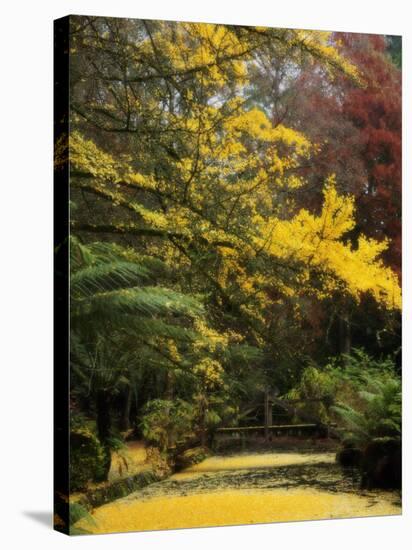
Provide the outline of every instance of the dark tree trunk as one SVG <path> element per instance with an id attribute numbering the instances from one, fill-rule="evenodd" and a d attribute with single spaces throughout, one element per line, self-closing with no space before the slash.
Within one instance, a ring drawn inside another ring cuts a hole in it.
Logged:
<path id="1" fill-rule="evenodd" d="M 208 437 L 206 422 L 206 417 L 208 405 L 207 399 L 204 395 L 200 397 L 199 408 L 199 433 L 200 445 L 203 447 L 207 447 Z"/>
<path id="2" fill-rule="evenodd" d="M 110 401 L 108 392 L 104 390 L 97 391 L 96 400 L 96 417 L 97 433 L 104 452 L 104 460 L 102 476 L 102 481 L 107 480 L 111 465 L 111 451 L 109 441 L 111 430 Z"/>
<path id="3" fill-rule="evenodd" d="M 104 390 L 97 391 L 96 400 L 96 412 L 97 416 L 96 420 L 98 436 L 102 444 L 107 441 L 110 436 L 111 430 L 110 401 L 108 392 Z"/>
<path id="4" fill-rule="evenodd" d="M 201 411 L 200 426 L 200 443 L 202 447 L 206 447 L 207 445 L 207 440 L 206 419 L 206 410 L 205 408 Z"/>
<path id="5" fill-rule="evenodd" d="M 132 396 L 133 392 L 130 386 L 128 386 L 125 392 L 123 406 L 122 414 L 120 420 L 120 430 L 125 431 L 130 430 L 130 414 L 132 402 Z"/>
<path id="6" fill-rule="evenodd" d="M 168 370 L 166 374 L 166 379 L 164 395 L 166 400 L 173 401 L 174 395 L 174 388 L 175 384 L 174 373 L 170 370 Z"/>
<path id="7" fill-rule="evenodd" d="M 264 433 L 265 441 L 268 442 L 269 440 L 269 391 L 265 389 L 264 398 Z"/>
<path id="8" fill-rule="evenodd" d="M 343 313 L 339 320 L 339 327 L 340 349 L 340 353 L 347 355 L 350 355 L 351 349 L 351 332 L 349 316 L 347 313 Z"/>

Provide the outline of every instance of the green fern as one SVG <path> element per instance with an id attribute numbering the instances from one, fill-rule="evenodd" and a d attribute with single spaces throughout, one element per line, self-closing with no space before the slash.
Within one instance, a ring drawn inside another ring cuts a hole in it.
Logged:
<path id="1" fill-rule="evenodd" d="M 149 270 L 145 267 L 141 265 L 119 260 L 118 261 L 89 266 L 79 270 L 72 275 L 70 279 L 70 285 L 72 297 L 77 298 L 85 298 L 93 296 L 97 292 L 102 292 L 113 289 L 122 288 L 139 284 L 149 278 Z"/>
<path id="2" fill-rule="evenodd" d="M 192 317 L 203 313 L 203 306 L 198 300 L 170 289 L 158 286 L 143 286 L 151 277 L 152 273 L 149 264 L 159 269 L 161 265 L 161 261 L 148 261 L 147 257 L 140 258 L 134 251 L 124 249 L 112 243 L 98 243 L 84 244 L 77 238 L 72 236 L 70 240 L 71 275 L 70 281 L 71 297 L 71 313 L 73 317 L 100 317 L 113 319 L 120 314 L 133 314 L 152 317 L 157 315 L 168 316 L 177 314 L 188 315 Z"/>
<path id="3" fill-rule="evenodd" d="M 75 300 L 73 314 L 78 315 L 91 314 L 112 316 L 119 313 L 124 314 L 135 314 L 148 316 L 178 314 L 189 315 L 193 317 L 203 312 L 203 307 L 194 299 L 168 289 L 159 287 L 134 287 L 130 288 L 124 288 L 102 292 L 97 292 L 86 298 Z"/>
<path id="4" fill-rule="evenodd" d="M 82 528 L 73 526 L 82 519 L 91 525 L 96 525 L 96 522 L 85 506 L 84 506 L 79 503 L 75 502 L 71 502 L 69 505 L 69 516 L 70 530 L 70 534 L 85 534 L 89 532 Z"/>
<path id="5" fill-rule="evenodd" d="M 359 411 L 346 404 L 342 404 L 332 407 L 345 426 L 344 430 L 347 436 L 355 440 L 361 445 L 375 439 L 388 438 L 399 438 L 401 434 L 401 382 L 396 376 L 385 373 L 380 375 L 363 374 L 360 378 L 365 389 L 357 391 L 360 399 Z"/>

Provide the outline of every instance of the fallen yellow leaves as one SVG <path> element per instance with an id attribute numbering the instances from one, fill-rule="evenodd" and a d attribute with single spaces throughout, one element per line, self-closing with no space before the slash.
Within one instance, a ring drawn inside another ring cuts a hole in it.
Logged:
<path id="1" fill-rule="evenodd" d="M 370 498 L 349 494 L 335 494 L 308 489 L 279 489 L 266 492 L 260 491 L 229 491 L 172 497 L 160 497 L 149 500 L 121 501 L 101 507 L 93 515 L 97 525 L 93 526 L 86 522 L 81 526 L 95 533 L 134 531 L 232 525 L 323 519 L 392 515 L 400 514 L 400 508 L 387 499 L 371 504 Z"/>
<path id="2" fill-rule="evenodd" d="M 172 478 L 181 479 L 195 473 L 215 472 L 223 470 L 230 470 L 256 468 L 264 468 L 288 466 L 302 464 L 335 463 L 335 453 L 322 453 L 306 455 L 301 453 L 269 453 L 267 454 L 256 454 L 238 455 L 223 457 L 221 456 L 211 457 L 198 464 L 192 466 L 183 472 L 175 474 Z"/>
<path id="3" fill-rule="evenodd" d="M 256 470 L 260 468 L 278 468 L 288 466 L 304 465 L 331 464 L 335 461 L 334 453 L 288 453 L 276 453 L 237 455 L 225 457 L 219 456 L 208 458 L 202 462 L 172 476 L 170 482 L 181 486 L 180 494 L 167 494 L 167 485 L 157 484 L 157 489 L 162 492 L 150 496 L 137 493 L 98 508 L 93 512 L 94 524 L 84 518 L 76 525 L 94 533 L 134 531 L 264 523 L 307 520 L 392 515 L 401 514 L 401 506 L 393 502 L 394 498 L 393 493 L 369 492 L 360 495 L 347 492 L 336 493 L 316 488 L 291 488 L 279 487 L 267 489 L 216 489 L 212 482 L 208 491 L 195 489 L 196 492 L 185 494 L 187 482 L 202 478 L 206 483 L 231 470 Z"/>

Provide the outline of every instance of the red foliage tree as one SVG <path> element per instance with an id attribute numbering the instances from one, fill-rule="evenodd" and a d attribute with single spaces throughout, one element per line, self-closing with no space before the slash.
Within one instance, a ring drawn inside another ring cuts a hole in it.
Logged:
<path id="1" fill-rule="evenodd" d="M 358 67 L 363 79 L 363 87 L 358 86 L 344 77 L 336 77 L 332 83 L 320 66 L 308 65 L 291 84 L 291 90 L 282 95 L 290 104 L 282 108 L 286 115 L 281 122 L 305 133 L 318 147 L 317 153 L 299 171 L 309 181 L 301 190 L 297 207 L 321 208 L 323 182 L 332 173 L 336 173 L 338 191 L 356 196 L 357 224 L 350 237 L 355 243 L 359 232 L 379 240 L 388 238 L 390 243 L 383 259 L 401 276 L 401 129 L 401 73 L 388 54 L 388 43 L 384 36 L 347 33 L 335 33 L 332 38 L 346 58 Z M 329 335 L 332 353 L 343 351 L 352 344 L 382 351 L 399 345 L 399 321 L 396 316 L 392 317 L 365 302 L 360 310 L 348 303 L 325 303 L 323 308 L 307 309 L 306 321 L 311 327 L 310 333 L 320 346 L 321 341 L 317 329 L 317 323 Z M 390 342 L 386 349 L 382 342 L 381 334 L 386 334 Z M 358 327 L 368 326 L 366 331 Z M 346 344 L 342 346 L 342 334 Z"/>
<path id="2" fill-rule="evenodd" d="M 342 34 L 336 37 L 340 40 L 342 50 L 361 70 L 365 83 L 365 88 L 349 88 L 343 96 L 342 113 L 345 119 L 350 121 L 358 129 L 361 157 L 367 176 L 366 185 L 358 199 L 358 223 L 360 231 L 377 238 L 388 237 L 391 243 L 385 258 L 400 275 L 401 263 L 401 220 L 402 164 L 401 137 L 402 128 L 401 107 L 401 74 L 389 58 L 384 37 L 371 35 Z"/>
<path id="3" fill-rule="evenodd" d="M 316 204 L 321 198 L 320 191 L 323 180 L 331 173 L 335 173 L 341 190 L 355 195 L 357 199 L 357 225 L 355 233 L 362 233 L 380 240 L 386 237 L 391 240 L 385 259 L 400 275 L 401 251 L 401 74 L 388 55 L 386 41 L 383 36 L 348 33 L 335 33 L 333 39 L 345 56 L 358 67 L 362 75 L 364 86 L 360 88 L 345 78 L 339 78 L 331 85 L 322 72 L 311 67 L 302 73 L 297 84 L 300 89 L 300 101 L 289 123 L 306 133 L 319 147 L 319 152 L 307 167 L 306 176 L 312 184 L 304 192 L 301 202 Z"/>

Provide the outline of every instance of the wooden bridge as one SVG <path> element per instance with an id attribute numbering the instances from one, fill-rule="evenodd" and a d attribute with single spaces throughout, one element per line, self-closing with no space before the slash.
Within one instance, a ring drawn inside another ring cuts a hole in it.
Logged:
<path id="1" fill-rule="evenodd" d="M 277 393 L 266 389 L 263 396 L 263 403 L 254 403 L 249 410 L 249 412 L 263 405 L 264 421 L 264 425 L 254 425 L 231 427 L 221 427 L 216 430 L 216 434 L 239 436 L 243 439 L 262 433 L 266 441 L 270 441 L 274 437 L 279 437 L 283 435 L 289 436 L 326 437 L 336 437 L 337 433 L 334 425 L 327 425 L 320 422 L 311 415 L 299 413 L 299 415 L 305 423 L 273 424 L 273 406 L 276 406 L 284 411 L 290 419 L 297 416 L 296 405 L 304 400 L 285 401 L 287 400 L 277 398 Z M 320 401 L 317 399 L 312 399 L 309 401 Z"/>
<path id="2" fill-rule="evenodd" d="M 299 424 L 259 425 L 234 427 L 223 427 L 216 430 L 216 434 L 222 434 L 244 436 L 250 436 L 256 434 L 263 434 L 267 440 L 284 435 L 289 436 L 319 436 L 328 437 L 328 429 L 326 426 L 314 423 L 301 423 Z"/>

